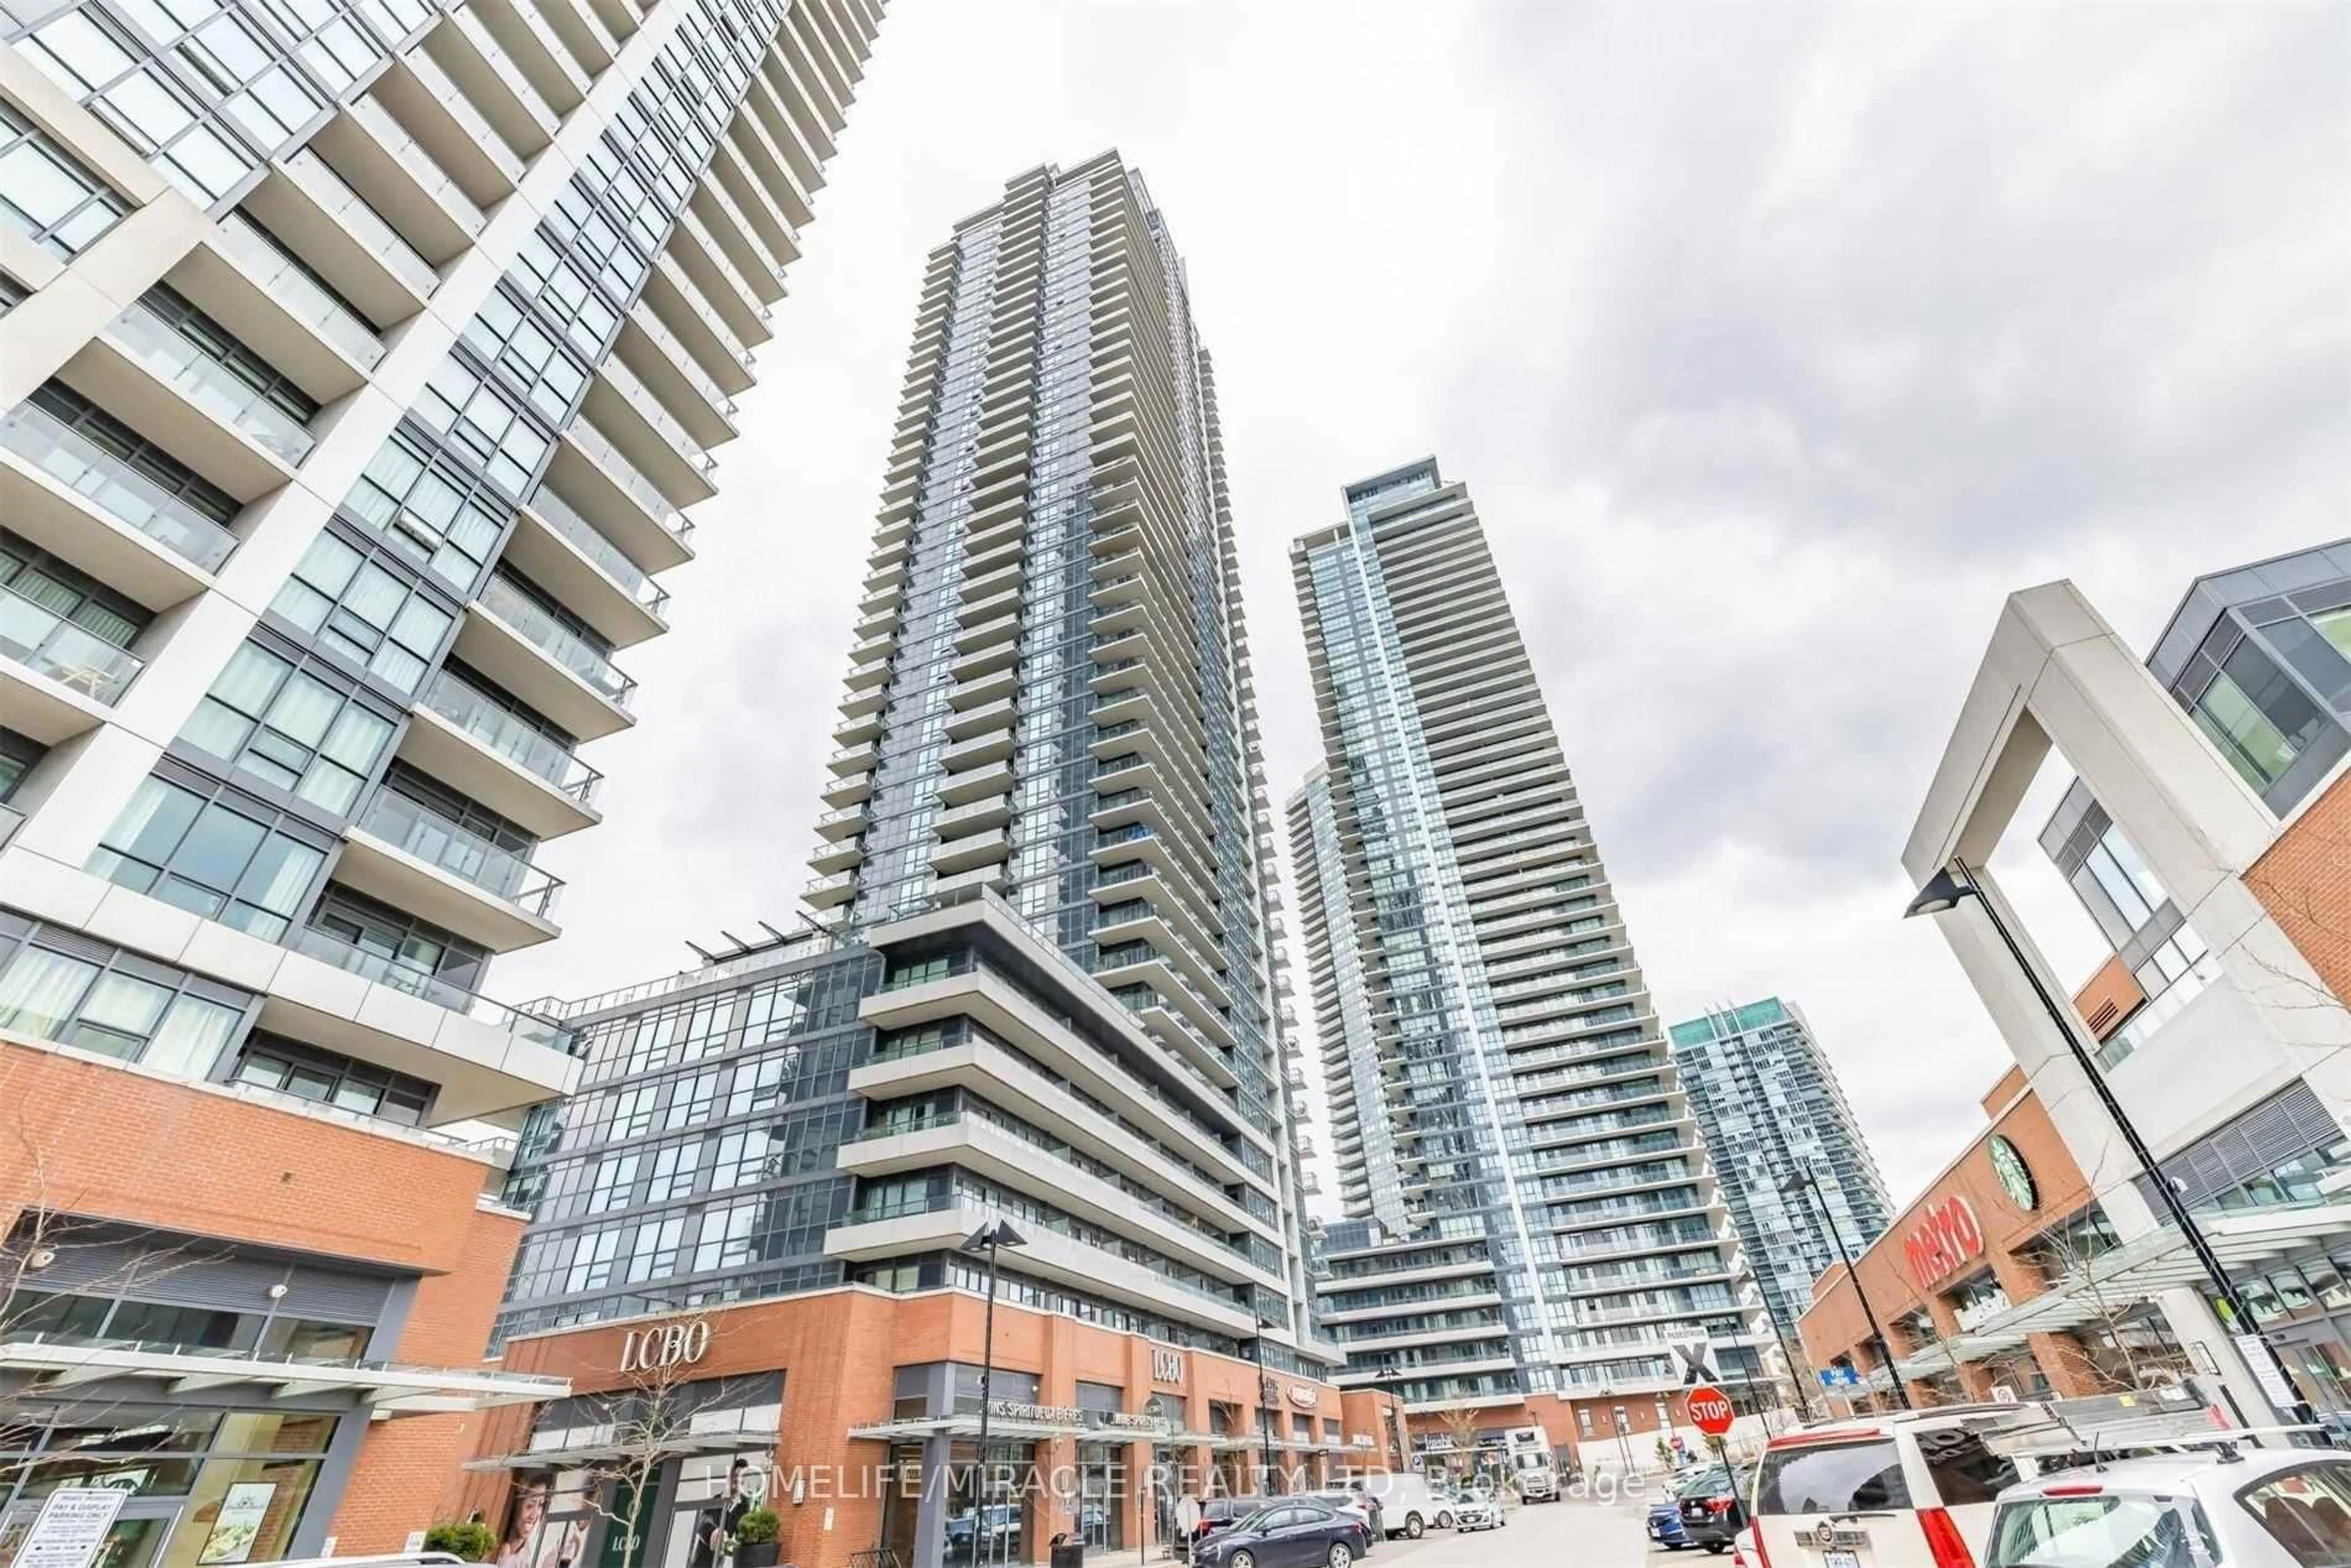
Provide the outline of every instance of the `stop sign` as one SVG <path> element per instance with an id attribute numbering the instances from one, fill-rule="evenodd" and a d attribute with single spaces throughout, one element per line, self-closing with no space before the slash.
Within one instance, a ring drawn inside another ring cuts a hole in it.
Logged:
<path id="1" fill-rule="evenodd" d="M 1700 1385 L 1689 1391 L 1686 1403 L 1690 1421 L 1706 1436 L 1719 1437 L 1728 1433 L 1735 1420 L 1735 1412 L 1729 1400 L 1721 1391 L 1710 1385 Z"/>

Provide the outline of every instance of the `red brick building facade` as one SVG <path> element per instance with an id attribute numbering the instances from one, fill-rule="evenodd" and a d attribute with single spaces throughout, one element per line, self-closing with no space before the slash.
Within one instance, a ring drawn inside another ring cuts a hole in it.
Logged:
<path id="1" fill-rule="evenodd" d="M 482 1198 L 490 1168 L 481 1157 L 410 1133 L 265 1099 L 235 1088 L 162 1076 L 14 1037 L 0 1037 L 0 1101 L 9 1123 L 0 1140 L 0 1236 L 16 1238 L 5 1257 L 7 1284 L 32 1291 L 74 1262 L 75 1236 L 150 1238 L 170 1250 L 141 1292 L 163 1304 L 213 1287 L 200 1275 L 217 1253 L 255 1267 L 265 1260 L 391 1281 L 404 1301 L 395 1328 L 364 1345 L 368 1359 L 476 1372 L 525 1219 Z M 305 1524 L 344 1554 L 396 1551 L 441 1515 L 459 1464 L 473 1449 L 475 1416 L 455 1411 L 371 1420 L 363 1410 L 352 1416 L 357 1449 L 347 1468 L 329 1460 L 309 1497 Z M 199 1487 L 184 1515 L 170 1521 L 173 1553 L 201 1545 L 212 1506 Z M 274 1301 L 258 1290 L 250 1303 L 204 1300 L 218 1316 L 266 1315 Z M 166 1398 L 163 1383 L 142 1382 L 112 1396 L 127 1403 Z M 47 1264 L 21 1240 L 39 1232 L 68 1257 Z M 12 1385 L 27 1400 L 43 1392 L 38 1375 Z M 349 1478 L 328 1496 L 337 1469 Z"/>

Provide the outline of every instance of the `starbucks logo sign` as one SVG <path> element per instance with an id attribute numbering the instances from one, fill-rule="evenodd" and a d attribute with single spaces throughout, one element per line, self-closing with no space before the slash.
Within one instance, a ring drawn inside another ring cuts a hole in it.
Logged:
<path id="1" fill-rule="evenodd" d="M 2039 1197 L 2033 1176 L 2017 1147 L 2003 1135 L 1994 1134 L 1988 1142 L 1988 1156 L 1995 1176 L 2005 1196 L 2021 1211 L 2031 1212 L 2037 1207 Z"/>

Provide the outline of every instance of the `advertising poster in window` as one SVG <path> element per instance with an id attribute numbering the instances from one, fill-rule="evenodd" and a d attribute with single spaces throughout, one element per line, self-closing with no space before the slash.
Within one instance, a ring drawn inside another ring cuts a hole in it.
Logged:
<path id="1" fill-rule="evenodd" d="M 247 1562 L 265 1523 L 277 1488 L 274 1483 L 241 1483 L 230 1485 L 220 1506 L 211 1533 L 197 1560 L 200 1564 L 236 1564 Z"/>

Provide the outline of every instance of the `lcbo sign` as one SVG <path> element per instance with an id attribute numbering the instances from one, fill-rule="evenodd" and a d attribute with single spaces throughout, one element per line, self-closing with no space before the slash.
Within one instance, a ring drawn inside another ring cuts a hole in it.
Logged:
<path id="1" fill-rule="evenodd" d="M 1914 1278 L 1921 1285 L 1932 1283 L 1983 1252 L 1986 1239 L 1974 1210 L 1964 1196 L 1955 1195 L 1926 1208 L 1917 1228 L 1904 1239 L 1905 1253 Z"/>
<path id="2" fill-rule="evenodd" d="M 618 1369 L 622 1372 L 653 1371 L 697 1363 L 707 1351 L 711 1337 L 709 1322 L 697 1321 L 690 1322 L 675 1322 L 631 1331 L 624 1339 Z"/>

